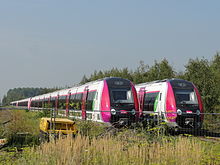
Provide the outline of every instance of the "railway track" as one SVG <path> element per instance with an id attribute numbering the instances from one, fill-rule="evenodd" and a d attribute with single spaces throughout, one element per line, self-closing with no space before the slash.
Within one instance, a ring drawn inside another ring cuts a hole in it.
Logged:
<path id="1" fill-rule="evenodd" d="M 212 141 L 219 141 L 220 143 L 220 133 L 213 132 L 205 129 L 195 130 L 191 130 L 185 129 L 187 130 L 181 130 L 176 133 L 179 134 L 188 134 L 197 137 L 201 138 L 201 140 Z M 10 110 L 16 110 L 21 108 L 11 107 L 0 107 L 0 119 L 1 123 L 4 123 L 10 115 Z M 114 135 L 121 131 L 120 127 L 116 127 L 117 123 L 116 124 L 108 127 L 106 129 L 104 132 L 105 133 L 100 134 L 99 137 L 102 137 L 106 135 Z M 23 110 L 25 110 L 24 108 Z M 130 127 L 129 129 L 131 129 Z"/>
<path id="2" fill-rule="evenodd" d="M 199 136 L 200 140 L 208 142 L 216 142 L 220 143 L 220 137 L 216 138 L 218 137 L 200 137 Z"/>
<path id="3" fill-rule="evenodd" d="M 180 134 L 190 134 L 191 135 L 201 137 L 199 136 L 204 137 L 217 137 L 215 138 L 219 137 L 220 139 L 220 133 L 214 132 L 204 129 L 199 129 L 201 130 L 189 130 L 185 131 L 187 130 L 183 131 L 184 130 L 177 132 Z"/>

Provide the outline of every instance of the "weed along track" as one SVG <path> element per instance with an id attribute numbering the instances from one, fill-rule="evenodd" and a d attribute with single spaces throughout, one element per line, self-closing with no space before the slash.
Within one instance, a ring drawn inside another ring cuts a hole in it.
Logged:
<path id="1" fill-rule="evenodd" d="M 108 126 L 110 127 L 106 127 L 104 131 L 99 135 L 98 134 L 98 138 L 101 138 L 107 136 L 115 136 L 118 132 L 122 131 L 120 129 L 112 126 Z"/>
<path id="2" fill-rule="evenodd" d="M 2 163 L 9 162 L 9 164 L 33 164 L 37 162 L 41 164 L 114 164 L 139 164 L 211 164 L 220 164 L 220 160 L 219 156 L 220 152 L 220 134 L 213 131 L 208 131 L 208 129 L 204 129 L 179 132 L 180 136 L 170 136 L 170 134 L 166 134 L 166 125 L 162 124 L 150 125 L 143 126 L 141 123 L 131 127 L 123 126 L 116 127 L 119 125 L 110 126 L 102 123 L 83 120 L 76 120 L 76 124 L 79 130 L 79 134 L 74 138 L 62 138 L 58 139 L 54 142 L 44 143 L 39 144 L 37 139 L 39 134 L 39 123 L 40 118 L 45 115 L 42 111 L 38 112 L 24 111 L 7 111 L 2 113 L 2 119 L 9 119 L 9 121 L 4 128 L 9 141 L 18 138 L 22 138 L 17 136 L 21 132 L 28 132 L 30 136 L 24 137 L 22 144 L 17 140 L 11 141 L 10 145 L 6 146 L 0 150 L 0 164 Z"/>
<path id="3" fill-rule="evenodd" d="M 17 132 L 20 132 L 22 127 L 22 132 L 29 132 L 30 135 L 21 146 L 21 143 L 12 143 L 6 147 L 0 150 L 0 163 L 9 162 L 8 164 L 36 164 L 37 161 L 40 164 L 83 164 L 87 165 L 94 164 L 112 164 L 114 165 L 119 163 L 124 164 L 174 164 L 219 164 L 220 160 L 217 156 L 220 145 L 218 138 L 209 138 L 190 136 L 172 136 L 165 134 L 164 128 L 158 125 L 154 127 L 142 127 L 138 125 L 131 127 L 116 127 L 96 122 L 81 120 L 76 120 L 76 125 L 79 132 L 75 139 L 68 136 L 64 138 L 58 138 L 56 141 L 46 142 L 39 144 L 35 139 L 35 135 L 39 135 L 39 129 L 40 119 L 43 113 L 41 112 L 19 111 L 10 111 L 10 114 L 13 120 L 10 121 L 5 129 L 9 132 L 13 130 L 10 134 L 6 134 L 9 138 L 12 137 L 16 138 Z"/>
<path id="4" fill-rule="evenodd" d="M 215 137 L 199 137 L 202 141 L 211 142 L 215 142 L 220 143 L 220 136 L 219 138 Z"/>

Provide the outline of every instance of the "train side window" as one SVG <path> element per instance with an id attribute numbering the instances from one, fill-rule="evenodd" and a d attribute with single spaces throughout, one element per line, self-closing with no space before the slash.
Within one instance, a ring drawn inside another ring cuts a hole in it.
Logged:
<path id="1" fill-rule="evenodd" d="M 65 109 L 66 105 L 66 97 L 68 96 L 61 96 L 59 97 L 59 101 L 58 108 L 61 109 Z"/>
<path id="2" fill-rule="evenodd" d="M 95 98 L 96 92 L 97 91 L 92 91 L 94 92 L 89 92 L 87 97 L 86 104 L 86 110 L 92 111 L 93 107 L 93 103 Z"/>
<path id="3" fill-rule="evenodd" d="M 69 107 L 70 109 L 74 109 L 74 100 L 76 96 L 76 94 L 72 94 L 70 97 L 69 102 Z"/>
<path id="4" fill-rule="evenodd" d="M 95 100 L 98 100 L 98 92 L 96 92 L 95 96 Z"/>
<path id="5" fill-rule="evenodd" d="M 56 97 L 51 97 L 50 104 L 51 102 L 51 107 L 54 108 L 55 106 Z"/>
<path id="6" fill-rule="evenodd" d="M 31 101 L 31 107 L 34 107 L 34 101 Z"/>
<path id="7" fill-rule="evenodd" d="M 145 93 L 144 100 L 144 111 L 155 111 L 156 106 L 157 104 L 159 93 L 160 92 L 154 92 L 152 93 Z"/>
<path id="8" fill-rule="evenodd" d="M 70 100 L 70 109 L 79 110 L 81 109 L 82 101 L 82 95 L 84 94 L 80 93 L 76 93 L 78 94 L 71 95 Z"/>
<path id="9" fill-rule="evenodd" d="M 76 95 L 77 103 L 77 107 L 75 107 L 79 110 L 81 110 L 82 102 L 83 93 L 80 93 Z"/>
<path id="10" fill-rule="evenodd" d="M 42 100 L 39 100 L 38 105 L 40 107 L 42 107 Z"/>

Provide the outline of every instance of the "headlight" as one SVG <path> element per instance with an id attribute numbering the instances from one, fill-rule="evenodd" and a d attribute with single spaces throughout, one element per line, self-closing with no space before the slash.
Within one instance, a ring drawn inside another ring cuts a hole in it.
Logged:
<path id="1" fill-rule="evenodd" d="M 199 115 L 201 114 L 199 109 L 198 111 L 197 109 L 196 114 Z"/>
<path id="2" fill-rule="evenodd" d="M 178 108 L 177 113 L 178 115 L 182 115 L 182 111 L 179 109 Z"/>
<path id="3" fill-rule="evenodd" d="M 116 115 L 116 110 L 115 109 L 111 109 L 111 113 L 112 115 Z"/>
<path id="4" fill-rule="evenodd" d="M 136 114 L 136 110 L 134 109 L 132 109 L 131 112 L 132 115 L 135 115 Z"/>

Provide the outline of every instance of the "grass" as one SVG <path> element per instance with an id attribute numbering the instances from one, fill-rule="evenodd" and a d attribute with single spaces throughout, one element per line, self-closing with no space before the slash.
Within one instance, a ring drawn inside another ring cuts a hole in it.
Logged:
<path id="1" fill-rule="evenodd" d="M 63 164 L 67 165 L 74 164 L 78 165 L 79 164 L 87 165 L 96 164 L 104 165 L 125 164 L 135 164 L 139 165 L 146 164 L 178 164 L 182 165 L 195 164 L 220 164 L 220 158 L 215 155 L 213 146 L 198 140 L 197 138 L 192 138 L 178 137 L 174 139 L 166 138 L 162 141 L 158 142 L 150 142 L 142 137 L 134 136 L 126 137 L 126 139 L 122 139 L 122 136 L 118 136 L 114 137 L 110 136 L 106 136 L 103 138 L 94 138 L 90 139 L 89 137 L 79 135 L 74 139 L 68 138 L 59 140 L 55 143 L 46 143 L 36 148 L 32 148 L 26 151 L 22 154 L 22 158 L 18 159 L 15 164 L 29 165 L 30 164 L 56 164 L 60 165 Z"/>
<path id="2" fill-rule="evenodd" d="M 220 133 L 220 115 L 214 115 L 208 114 L 210 115 L 206 115 L 204 118 L 204 125 L 203 123 L 204 128 L 210 131 L 216 132 Z"/>
<path id="3" fill-rule="evenodd" d="M 127 164 L 137 165 L 152 164 L 158 165 L 175 164 L 185 165 L 186 164 L 220 164 L 220 141 L 211 142 L 213 141 L 202 141 L 198 138 L 190 136 L 166 136 L 164 133 L 164 127 L 160 127 L 143 129 L 133 129 L 107 130 L 105 125 L 89 121 L 77 121 L 78 127 L 80 134 L 73 139 L 69 137 L 63 139 L 59 139 L 55 142 L 45 143 L 38 146 L 33 142 L 33 137 L 39 133 L 39 118 L 43 114 L 21 111 L 15 111 L 9 115 L 12 121 L 5 126 L 3 132 L 10 137 L 14 137 L 18 132 L 28 132 L 31 136 L 32 141 L 27 142 L 30 146 L 25 145 L 24 148 L 14 147 L 6 148 L 0 151 L 0 164 L 34 165 L 43 164 L 41 165 L 63 164 L 67 165 L 72 164 L 92 165 L 98 164 L 102 165 Z"/>
<path id="4" fill-rule="evenodd" d="M 39 122 L 38 113 L 32 112 L 27 112 L 23 110 L 16 110 L 14 111 L 2 111 L 0 115 L 4 114 L 8 114 L 3 118 L 0 118 L 0 123 L 6 120 L 4 119 L 7 118 L 10 122 L 6 123 L 8 124 L 1 125 L 0 130 L 0 134 L 1 132 L 3 136 L 4 134 L 4 138 L 7 138 L 10 146 L 16 146 L 23 147 L 23 145 L 33 145 L 38 143 L 39 127 Z"/>

